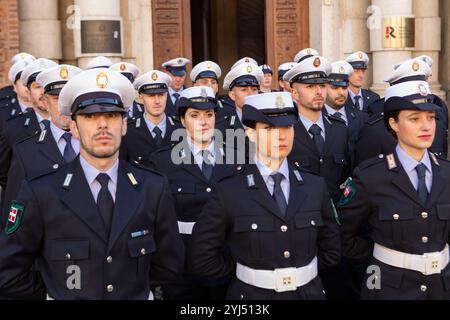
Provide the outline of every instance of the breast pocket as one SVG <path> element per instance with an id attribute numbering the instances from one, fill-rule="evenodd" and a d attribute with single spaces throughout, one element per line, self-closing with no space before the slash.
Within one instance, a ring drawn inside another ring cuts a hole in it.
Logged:
<path id="1" fill-rule="evenodd" d="M 189 207 L 188 205 L 196 193 L 196 186 L 194 182 L 172 180 L 170 181 L 171 189 L 178 215 L 178 218 L 184 218 L 184 213 Z"/>
<path id="2" fill-rule="evenodd" d="M 298 250 L 298 254 L 305 257 L 317 254 L 318 228 L 322 227 L 324 224 L 320 211 L 310 211 L 308 212 L 303 212 L 295 215 L 295 224 L 296 228 L 295 235 L 296 242 L 300 245 L 300 244 L 304 244 L 305 250 Z"/>
<path id="3" fill-rule="evenodd" d="M 58 284 L 69 290 L 81 290 L 89 285 L 90 278 L 90 263 L 89 259 L 90 255 L 90 245 L 89 240 L 58 239 L 60 240 L 54 240 L 50 243 L 49 258 L 53 274 Z"/>
<path id="4" fill-rule="evenodd" d="M 156 251 L 156 244 L 152 235 L 148 235 L 141 238 L 131 239 L 128 242 L 128 248 L 130 257 L 134 262 L 136 266 L 136 275 L 138 279 L 144 277 L 146 280 L 145 276 L 150 274 L 150 270 L 151 262 L 150 258 L 151 254 Z"/>
<path id="5" fill-rule="evenodd" d="M 414 233 L 415 232 L 411 233 L 413 226 L 415 218 L 414 207 L 409 205 L 401 206 L 393 206 L 379 207 L 378 218 L 381 223 L 380 230 L 387 239 L 391 238 L 394 243 L 408 242 L 409 237 L 413 237 Z"/>
<path id="6" fill-rule="evenodd" d="M 240 247 L 241 249 L 240 253 L 250 259 L 259 259 L 270 254 L 276 245 L 270 242 L 270 234 L 274 232 L 274 225 L 275 223 L 273 218 L 269 217 L 245 216 L 247 217 L 239 217 L 235 218 L 233 231 L 236 242 Z"/>

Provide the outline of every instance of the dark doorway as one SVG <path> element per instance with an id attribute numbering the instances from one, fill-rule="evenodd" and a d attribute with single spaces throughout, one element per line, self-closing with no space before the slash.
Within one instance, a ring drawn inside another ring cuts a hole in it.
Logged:
<path id="1" fill-rule="evenodd" d="M 266 63 L 265 14 L 265 0 L 191 0 L 191 24 L 193 65 L 205 60 L 212 60 L 218 63 L 221 67 L 224 75 L 227 73 L 234 62 L 242 57 L 249 56 L 257 60 L 259 64 Z"/>

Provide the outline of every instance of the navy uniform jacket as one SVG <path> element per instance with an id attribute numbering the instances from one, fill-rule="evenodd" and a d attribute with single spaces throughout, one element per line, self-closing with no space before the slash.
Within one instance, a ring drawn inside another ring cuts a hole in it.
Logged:
<path id="1" fill-rule="evenodd" d="M 215 181 L 225 174 L 227 170 L 226 159 L 226 154 L 234 151 L 226 151 L 225 143 L 220 146 L 215 144 L 216 162 L 210 182 L 205 178 L 192 153 L 188 145 L 182 148 L 179 153 L 183 162 L 179 165 L 174 163 L 172 157 L 173 146 L 167 146 L 155 152 L 152 158 L 152 168 L 164 174 L 168 177 L 177 215 L 177 219 L 182 223 L 195 223 L 200 215 L 203 208 L 215 190 Z M 226 282 L 229 279 L 204 279 L 185 277 L 187 283 L 195 284 L 210 287 Z M 190 232 L 181 232 L 181 236 L 185 244 L 186 250 L 191 237 Z"/>
<path id="2" fill-rule="evenodd" d="M 11 99 L 3 100 L 2 103 L 3 103 L 0 107 L 0 136 L 2 133 L 5 122 L 13 117 L 20 115 L 22 112 L 18 102 L 15 97 Z"/>
<path id="3" fill-rule="evenodd" d="M 4 233 L 0 234 L 0 295 L 12 297 L 20 297 L 35 289 L 38 281 L 29 270 L 36 259 L 50 298 L 59 299 L 148 299 L 150 291 L 150 282 L 167 281 L 176 278 L 183 270 L 184 260 L 183 243 L 179 237 L 175 215 L 167 179 L 155 172 L 137 167 L 121 161 L 119 167 L 116 197 L 111 232 L 109 238 L 80 164 L 79 157 L 72 162 L 58 171 L 24 183 L 17 199 L 24 207 L 19 228 L 9 236 Z M 67 285 L 73 265 L 79 268 L 81 276 L 79 289 L 69 289 Z"/>
<path id="4" fill-rule="evenodd" d="M 6 188 L 7 176 L 9 170 L 12 154 L 12 146 L 17 142 L 25 138 L 36 134 L 41 131 L 34 109 L 27 112 L 22 114 L 21 114 L 6 121 L 1 135 L 0 136 L 0 186 Z"/>
<path id="5" fill-rule="evenodd" d="M 276 203 L 269 192 L 256 165 L 235 166 L 232 173 L 220 180 L 217 185 L 217 192 L 206 205 L 195 226 L 187 257 L 188 269 L 194 274 L 212 277 L 221 277 L 234 274 L 236 262 L 253 269 L 272 270 L 279 268 L 301 267 L 307 265 L 317 256 L 320 269 L 336 265 L 340 259 L 340 243 L 338 226 L 333 213 L 333 206 L 322 178 L 290 167 L 290 193 L 286 217 L 282 216 Z M 274 290 L 267 290 L 246 284 L 235 278 L 228 289 L 227 299 L 236 300 L 244 299 L 255 300 L 290 299 L 324 299 L 323 286 L 318 276 L 311 282 L 295 291 L 278 293 Z M 223 253 L 224 247 L 229 249 L 231 257 Z M 249 184 L 249 175 L 253 175 L 254 185 Z"/>
<path id="6" fill-rule="evenodd" d="M 4 226 L 9 213 L 11 203 L 16 197 L 24 179 L 30 179 L 52 171 L 57 170 L 66 163 L 62 155 L 52 134 L 51 130 L 45 130 L 14 145 L 12 155 L 11 166 L 8 173 L 8 181 L 5 193 L 1 222 L 1 226 Z"/>
<path id="7" fill-rule="evenodd" d="M 376 157 L 362 163 L 353 173 L 353 181 L 347 192 L 347 196 L 342 198 L 339 204 L 343 255 L 357 261 L 365 261 L 372 256 L 374 242 L 391 249 L 405 253 L 421 255 L 430 252 L 442 251 L 449 240 L 450 222 L 450 165 L 448 161 L 436 158 L 433 153 L 429 155 L 432 162 L 433 178 L 432 189 L 426 205 L 422 204 L 416 191 L 395 153 L 389 155 L 394 158 L 390 161 L 384 156 Z M 450 299 L 450 266 L 442 274 L 426 276 L 418 272 L 394 267 L 382 263 L 372 257 L 371 265 L 378 265 L 381 270 L 381 290 L 369 290 L 364 284 L 362 288 L 362 298 L 373 299 Z M 367 221 L 371 226 L 370 239 L 360 237 L 358 231 L 361 225 Z M 426 292 L 421 291 L 421 285 L 425 285 L 429 288 Z"/>
<path id="8" fill-rule="evenodd" d="M 178 120 L 178 114 L 177 109 L 173 102 L 172 101 L 170 94 L 168 94 L 167 99 L 165 110 L 165 113 L 166 115 L 174 120 Z"/>
<path id="9" fill-rule="evenodd" d="M 141 116 L 144 112 L 144 106 L 141 104 L 135 101 L 133 103 L 132 109 L 133 107 L 133 114 L 132 112 L 133 118 L 135 118 Z"/>
<path id="10" fill-rule="evenodd" d="M 216 122 L 218 123 L 225 119 L 227 119 L 231 116 L 236 114 L 236 108 L 235 103 L 228 95 L 218 99 L 218 103 L 222 106 L 218 109 L 218 111 L 216 115 Z"/>
<path id="11" fill-rule="evenodd" d="M 8 99 L 17 98 L 16 91 L 15 93 L 14 88 L 11 84 L 10 86 L 7 86 L 0 89 L 0 100 Z"/>
<path id="12" fill-rule="evenodd" d="M 129 120 L 127 133 L 123 139 L 120 151 L 120 158 L 130 162 L 136 162 L 145 166 L 149 166 L 150 157 L 158 148 L 156 144 L 156 140 L 152 135 L 144 119 L 145 115 L 140 116 Z M 171 144 L 171 140 L 173 131 L 181 127 L 166 115 L 166 131 L 160 148 Z"/>
<path id="13" fill-rule="evenodd" d="M 348 138 L 348 130 L 343 120 L 338 119 L 329 116 L 324 113 L 323 120 L 325 127 L 325 138 L 324 153 L 320 155 L 310 135 L 303 124 L 300 120 L 294 127 L 295 133 L 293 149 L 288 158 L 291 163 L 297 164 L 313 173 L 321 176 L 325 179 L 329 193 L 334 202 L 338 202 L 340 195 L 340 186 L 346 179 L 349 173 Z"/>
<path id="14" fill-rule="evenodd" d="M 369 106 L 376 101 L 380 99 L 380 96 L 376 93 L 370 90 L 366 89 L 362 89 L 362 93 L 361 91 L 362 96 L 363 106 L 363 110 L 361 111 L 368 112 Z M 356 109 L 354 105 L 353 101 L 350 95 L 350 93 L 347 100 L 347 104 L 352 107 L 350 108 Z"/>

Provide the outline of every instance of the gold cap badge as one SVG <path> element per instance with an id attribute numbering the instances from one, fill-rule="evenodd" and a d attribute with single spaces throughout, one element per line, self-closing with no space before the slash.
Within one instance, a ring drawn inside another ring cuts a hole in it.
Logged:
<path id="1" fill-rule="evenodd" d="M 109 80 L 107 74 L 104 72 L 100 72 L 97 76 L 96 80 L 97 86 L 101 89 L 105 89 L 107 86 L 109 82 Z"/>

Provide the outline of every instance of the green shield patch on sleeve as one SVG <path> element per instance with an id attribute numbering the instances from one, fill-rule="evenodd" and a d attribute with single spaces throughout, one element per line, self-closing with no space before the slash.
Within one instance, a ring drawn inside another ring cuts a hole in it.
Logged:
<path id="1" fill-rule="evenodd" d="M 5 230 L 6 235 L 10 235 L 14 233 L 19 227 L 21 223 L 22 217 L 25 207 L 25 206 L 13 200 L 6 225 Z"/>
<path id="2" fill-rule="evenodd" d="M 348 178 L 347 180 L 342 187 L 343 192 L 339 202 L 338 205 L 340 207 L 347 205 L 352 199 L 356 194 L 356 189 L 353 183 L 353 182 L 352 178 Z"/>

